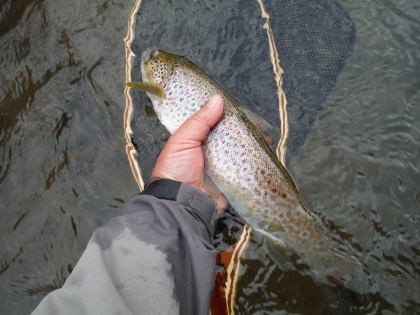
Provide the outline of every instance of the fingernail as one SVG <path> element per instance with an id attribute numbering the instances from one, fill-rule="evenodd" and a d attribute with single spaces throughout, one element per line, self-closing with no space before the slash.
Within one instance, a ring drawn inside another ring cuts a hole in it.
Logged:
<path id="1" fill-rule="evenodd" d="M 220 96 L 216 94 L 216 95 L 211 96 L 207 104 L 208 107 L 210 108 L 214 108 L 220 100 Z"/>

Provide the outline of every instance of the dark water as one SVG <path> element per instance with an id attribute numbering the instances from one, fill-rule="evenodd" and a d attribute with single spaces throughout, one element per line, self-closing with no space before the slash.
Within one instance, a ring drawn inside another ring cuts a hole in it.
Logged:
<path id="1" fill-rule="evenodd" d="M 27 314 L 48 291 L 61 285 L 79 258 L 93 230 L 109 218 L 120 213 L 122 203 L 138 192 L 124 153 L 123 123 L 125 66 L 123 41 L 127 28 L 127 19 L 133 3 L 121 4 L 116 1 L 2 1 L 0 7 L 0 196 L 1 229 L 0 236 L 0 314 Z M 420 6 L 413 1 L 361 1 L 341 2 L 354 23 L 357 31 L 355 46 L 335 85 L 316 112 L 310 115 L 314 122 L 290 160 L 289 167 L 304 195 L 314 208 L 336 223 L 360 248 L 360 259 L 366 265 L 370 296 L 362 297 L 364 308 L 360 313 L 374 313 L 381 309 L 389 313 L 416 313 L 420 307 L 420 211 L 420 108 L 420 44 L 419 29 Z M 262 48 L 252 53 L 244 49 L 244 61 L 248 53 L 263 65 L 259 71 L 242 71 L 240 75 L 249 77 L 249 90 L 271 70 L 267 52 Z M 231 7 L 220 19 L 220 27 L 234 38 L 243 36 L 224 21 L 240 9 L 255 19 L 254 30 L 261 23 L 255 2 L 249 1 L 244 8 Z M 312 311 L 319 311 L 319 296 L 301 293 L 305 301 L 296 300 L 286 292 L 283 296 L 288 312 L 299 312 L 309 305 L 315 305 Z M 256 305 L 264 291 L 258 291 L 269 283 L 262 277 L 254 281 L 254 289 L 243 293 L 243 305 L 246 310 L 258 311 Z M 192 42 L 182 38 L 178 47 L 195 56 L 195 62 L 205 64 L 200 51 L 207 37 Z M 274 83 L 267 83 L 266 99 L 254 108 L 260 115 L 272 108 Z M 169 11 L 157 19 L 148 21 L 156 29 L 176 19 L 183 12 Z M 243 90 L 236 92 L 243 102 L 256 103 L 253 94 Z M 146 135 L 159 146 L 165 137 L 156 129 Z M 298 278 L 291 272 L 279 279 L 292 288 Z M 226 73 L 226 80 L 234 89 L 235 74 Z M 141 50 L 151 45 L 145 37 L 143 42 L 136 43 Z M 237 17 L 243 27 L 247 27 L 247 19 Z M 267 38 L 256 36 L 264 48 Z M 223 70 L 215 66 L 216 71 L 222 81 Z M 198 26 L 206 20 L 192 19 Z"/>
<path id="2" fill-rule="evenodd" d="M 132 3 L 121 5 L 119 1 L 1 1 L 0 13 L 0 216 L 0 314 L 28 314 L 49 290 L 62 284 L 80 256 L 94 229 L 109 218 L 120 213 L 122 204 L 138 191 L 130 171 L 124 150 L 123 125 L 122 117 L 125 104 L 123 94 L 125 70 L 123 39 L 126 33 L 127 19 Z"/>
<path id="3" fill-rule="evenodd" d="M 350 234 L 354 242 L 361 246 L 360 259 L 368 271 L 368 289 L 381 295 L 389 304 L 388 309 L 393 313 L 417 313 L 420 308 L 420 243 L 419 239 L 420 215 L 420 106 L 420 35 L 415 30 L 419 28 L 420 6 L 411 1 L 353 1 L 343 4 L 357 26 L 356 46 L 352 55 L 338 80 L 335 88 L 328 98 L 304 145 L 291 163 L 290 167 L 304 195 L 314 207 L 343 227 L 342 231 Z"/>

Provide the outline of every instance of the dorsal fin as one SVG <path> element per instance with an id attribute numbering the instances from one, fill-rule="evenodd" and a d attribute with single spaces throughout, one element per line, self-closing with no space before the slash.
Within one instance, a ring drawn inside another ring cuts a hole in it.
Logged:
<path id="1" fill-rule="evenodd" d="M 128 82 L 126 85 L 129 87 L 145 91 L 152 94 L 162 98 L 163 96 L 164 98 L 165 93 L 164 89 L 158 84 L 149 82 Z"/>
<path id="2" fill-rule="evenodd" d="M 254 124 L 259 130 L 263 136 L 264 140 L 271 146 L 269 147 L 275 148 L 277 145 L 279 138 L 279 129 L 275 127 L 275 126 L 268 122 L 262 117 L 249 109 L 243 106 L 242 105 L 241 109 Z"/>

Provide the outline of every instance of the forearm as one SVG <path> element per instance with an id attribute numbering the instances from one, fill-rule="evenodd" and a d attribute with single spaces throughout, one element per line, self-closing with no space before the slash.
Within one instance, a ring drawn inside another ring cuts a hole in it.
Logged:
<path id="1" fill-rule="evenodd" d="M 214 278 L 216 253 L 211 243 L 213 230 L 214 204 L 211 198 L 190 186 L 174 182 L 159 181 L 152 183 L 144 193 L 132 199 L 126 206 L 126 214 L 113 219 L 95 232 L 80 260 L 62 288 L 51 293 L 41 302 L 33 314 L 132 314 L 136 313 L 153 314 L 208 314 L 211 294 Z"/>

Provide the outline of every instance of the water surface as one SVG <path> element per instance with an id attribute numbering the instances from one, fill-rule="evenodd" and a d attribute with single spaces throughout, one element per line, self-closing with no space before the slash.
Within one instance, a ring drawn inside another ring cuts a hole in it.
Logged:
<path id="1" fill-rule="evenodd" d="M 79 258 L 93 230 L 109 218 L 121 213 L 121 205 L 138 191 L 127 161 L 123 125 L 125 65 L 123 39 L 127 30 L 127 19 L 133 3 L 122 4 L 117 1 L 3 1 L 0 10 L 0 184 L 0 297 L 0 314 L 28 314 L 46 293 L 62 284 Z M 356 1 L 339 1 L 356 26 L 357 35 L 354 49 L 326 100 L 322 103 L 307 136 L 290 159 L 289 167 L 305 197 L 313 207 L 338 225 L 360 249 L 360 259 L 364 263 L 371 295 L 363 297 L 358 313 L 376 313 L 379 309 L 386 313 L 416 313 L 420 307 L 419 286 L 420 266 L 420 173 L 420 75 L 419 5 L 412 1 Z M 272 298 L 272 304 L 263 306 L 257 304 L 269 282 L 266 277 L 254 278 L 254 289 L 243 293 L 243 310 L 262 312 L 261 308 L 282 305 L 283 311 L 301 313 L 318 303 L 317 297 L 302 293 L 306 301 L 295 299 L 286 292 L 282 303 L 277 302 L 284 290 Z M 184 40 L 179 47 L 198 57 L 202 42 Z M 275 88 L 274 83 L 268 83 L 265 103 L 255 105 L 256 111 L 272 110 L 270 88 Z M 166 137 L 157 129 L 146 135 L 160 145 Z M 169 23 L 179 12 L 169 13 L 149 23 Z M 265 68 L 256 75 L 271 71 L 266 53 L 260 59 Z M 250 94 L 238 88 L 237 92 L 246 101 L 255 102 Z M 286 273 L 281 281 L 291 284 L 296 278 L 293 273 Z M 219 26 L 229 31 L 226 36 L 236 37 L 232 24 Z M 243 72 L 251 84 L 255 78 L 253 72 Z M 142 49 L 151 45 L 146 40 L 137 44 Z M 248 51 L 244 50 L 240 60 L 247 60 Z M 233 6 L 223 19 L 236 12 Z M 234 73 L 225 73 L 226 78 L 235 77 Z M 245 8 L 257 16 L 260 12 Z M 277 12 L 269 12 L 273 18 Z"/>
<path id="2" fill-rule="evenodd" d="M 61 285 L 79 258 L 94 229 L 111 217 L 121 213 L 121 205 L 138 191 L 130 171 L 124 151 L 123 125 L 124 51 L 122 40 L 126 32 L 127 18 L 132 3 L 122 4 L 118 1 L 1 1 L 0 10 L 0 201 L 0 314 L 28 314 L 48 291 Z"/>
<path id="3" fill-rule="evenodd" d="M 389 310 L 396 313 L 414 313 L 420 310 L 420 244 L 419 240 L 420 202 L 420 95 L 420 36 L 415 30 L 419 27 L 420 6 L 411 1 L 343 1 L 342 5 L 347 9 L 357 28 L 356 46 L 352 55 L 338 80 L 335 88 L 328 98 L 304 145 L 289 165 L 304 195 L 314 207 L 335 221 L 360 246 L 361 260 L 368 270 L 369 288 L 379 293 L 390 305 Z"/>

